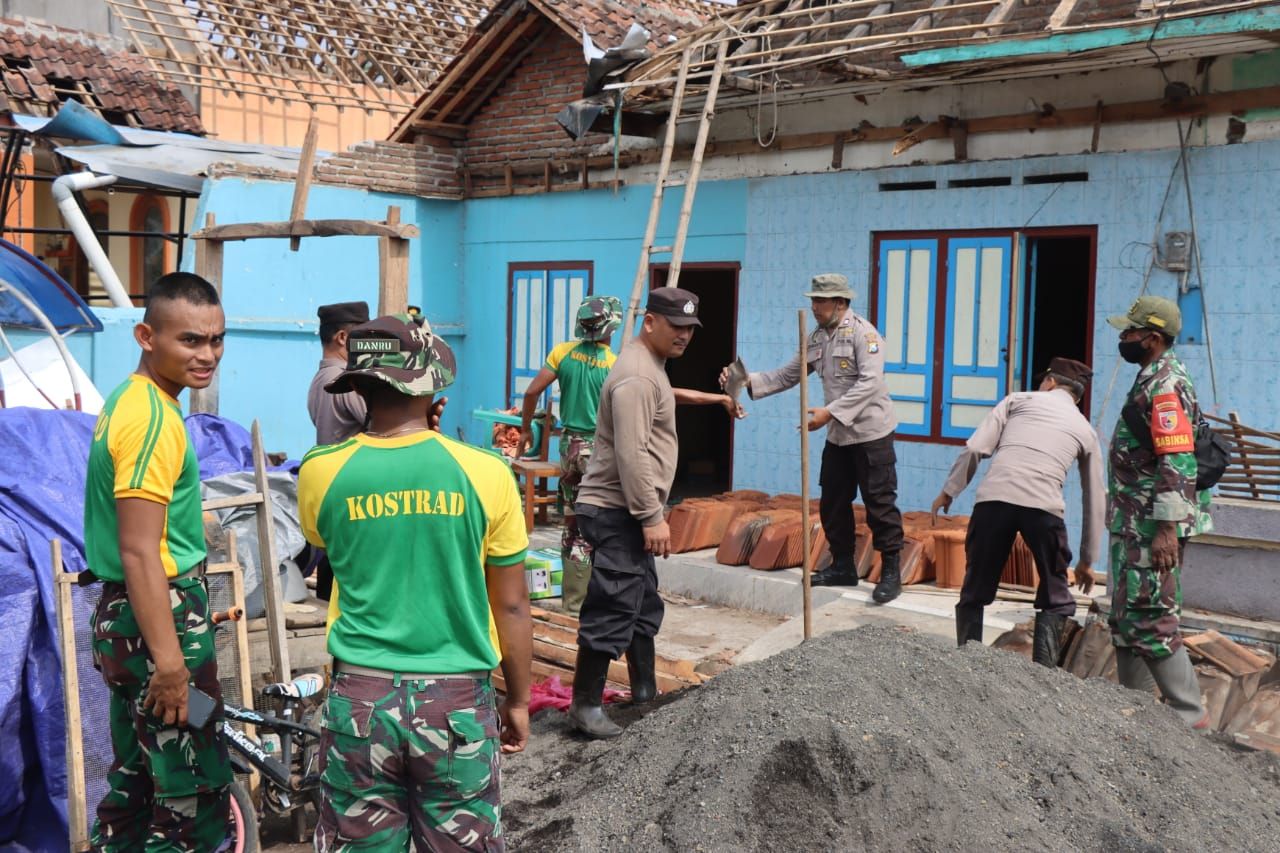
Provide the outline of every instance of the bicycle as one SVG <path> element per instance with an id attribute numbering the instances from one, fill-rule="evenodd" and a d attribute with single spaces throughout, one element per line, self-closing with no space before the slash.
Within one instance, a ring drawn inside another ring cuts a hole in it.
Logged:
<path id="1" fill-rule="evenodd" d="M 224 702 L 223 715 L 218 723 L 220 736 L 227 746 L 233 770 L 238 774 L 249 774 L 252 767 L 260 773 L 263 809 L 269 814 L 292 817 L 295 840 L 306 841 L 306 805 L 309 800 L 319 810 L 319 743 L 321 732 L 309 724 L 317 715 L 314 711 L 301 721 L 291 719 L 302 700 L 319 692 L 324 680 L 317 675 L 304 675 L 290 682 L 268 684 L 261 692 L 262 697 L 282 700 L 283 706 L 280 716 L 259 712 Z M 228 853 L 258 853 L 258 808 L 243 785 L 234 780 L 230 787 L 232 842 Z M 279 759 L 265 749 L 264 742 L 235 727 L 234 723 L 245 724 L 280 736 Z M 223 622 L 239 620 L 244 614 L 240 607 L 213 614 L 211 622 L 215 628 Z"/>

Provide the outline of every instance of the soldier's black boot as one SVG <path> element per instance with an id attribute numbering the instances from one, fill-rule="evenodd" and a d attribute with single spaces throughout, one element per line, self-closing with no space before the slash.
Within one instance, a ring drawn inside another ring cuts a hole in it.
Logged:
<path id="1" fill-rule="evenodd" d="M 634 634 L 626 655 L 632 698 L 632 703 L 645 703 L 653 700 L 658 694 L 655 670 L 655 649 L 654 638 Z"/>
<path id="2" fill-rule="evenodd" d="M 900 556 L 898 552 L 881 554 L 882 564 L 880 579 L 873 592 L 872 598 L 876 603 L 883 604 L 890 602 L 897 598 L 901 591 Z"/>
<path id="3" fill-rule="evenodd" d="M 830 566 L 811 575 L 811 586 L 857 586 L 859 580 L 852 556 L 835 557 Z"/>
<path id="4" fill-rule="evenodd" d="M 575 728 L 592 738 L 603 739 L 616 737 L 624 731 L 610 719 L 603 708 L 603 693 L 611 658 L 608 654 L 598 652 L 579 646 L 576 663 L 571 705 L 568 711 L 568 717 Z"/>
<path id="5" fill-rule="evenodd" d="M 1033 662 L 1051 668 L 1057 668 L 1060 652 L 1060 645 L 1062 633 L 1067 617 L 1063 615 L 1040 612 L 1036 612 L 1033 645 Z"/>
<path id="6" fill-rule="evenodd" d="M 967 642 L 973 642 L 982 643 L 984 607 L 964 606 L 958 604 L 955 609 L 956 626 L 958 646 L 962 646 Z"/>

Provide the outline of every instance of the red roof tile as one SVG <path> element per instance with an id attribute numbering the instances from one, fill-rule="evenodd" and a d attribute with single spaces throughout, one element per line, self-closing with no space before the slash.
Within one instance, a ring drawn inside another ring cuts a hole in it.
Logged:
<path id="1" fill-rule="evenodd" d="M 88 89 L 93 97 L 81 99 L 86 107 L 99 112 L 103 110 L 135 113 L 146 129 L 204 134 L 197 111 L 179 89 L 163 81 L 152 72 L 142 57 L 136 54 L 104 49 L 88 40 L 87 34 L 61 30 L 52 35 L 34 33 L 26 23 L 0 20 L 0 59 L 17 67 L 18 71 L 6 70 L 0 76 L 0 97 L 6 101 L 4 110 L 55 113 L 66 94 L 54 92 L 51 79 L 76 83 Z"/>

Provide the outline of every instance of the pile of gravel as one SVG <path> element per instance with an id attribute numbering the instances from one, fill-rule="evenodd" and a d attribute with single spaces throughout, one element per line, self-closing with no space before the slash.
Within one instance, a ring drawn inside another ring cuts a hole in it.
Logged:
<path id="1" fill-rule="evenodd" d="M 905 629 L 875 626 L 826 636 L 763 661 L 733 669 L 634 721 L 619 740 L 590 743 L 571 733 L 562 713 L 539 715 L 529 753 L 504 762 L 504 817 L 510 848 L 517 850 L 594 851 L 739 850 L 1046 850 L 1051 851 L 1276 850 L 1280 843 L 1280 761 L 1270 754 L 1239 752 L 1219 738 L 1189 732 L 1172 712 L 1140 693 L 1032 665 L 1019 656 L 972 644 L 961 649 Z M 636 711 L 613 713 L 622 722 Z"/>

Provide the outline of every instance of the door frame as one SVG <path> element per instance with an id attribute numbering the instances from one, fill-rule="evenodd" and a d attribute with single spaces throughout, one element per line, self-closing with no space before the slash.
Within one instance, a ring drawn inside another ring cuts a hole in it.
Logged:
<path id="1" fill-rule="evenodd" d="M 731 329 L 732 352 L 731 359 L 737 359 L 737 337 L 740 301 L 740 284 L 742 263 L 738 261 L 701 261 L 681 263 L 681 270 L 720 271 L 732 272 L 733 278 Z M 729 438 L 729 483 L 731 490 L 734 486 L 736 419 L 731 418 Z M 665 287 L 665 277 L 669 272 L 670 262 L 651 262 L 648 271 L 648 279 L 651 290 L 658 273 L 663 273 Z"/>

